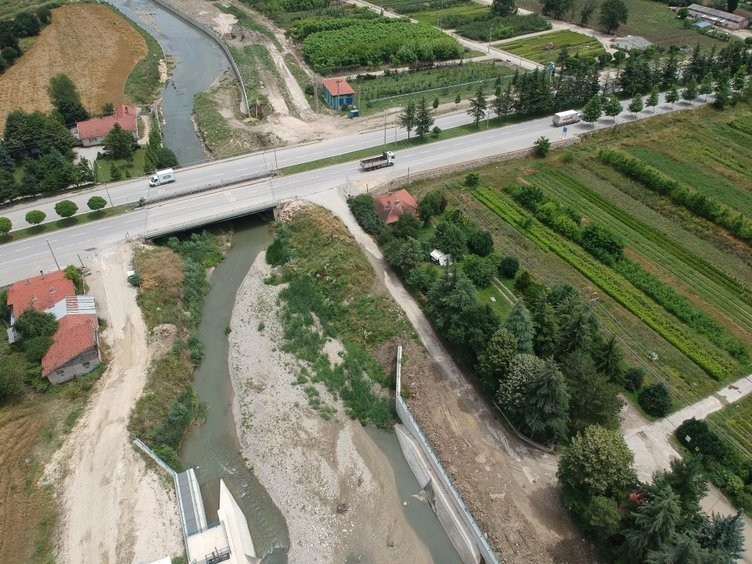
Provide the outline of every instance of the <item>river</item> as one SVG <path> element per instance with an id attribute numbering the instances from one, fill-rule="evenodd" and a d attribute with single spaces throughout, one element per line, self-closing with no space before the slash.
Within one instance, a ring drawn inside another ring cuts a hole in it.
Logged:
<path id="1" fill-rule="evenodd" d="M 194 390 L 207 407 L 207 421 L 187 437 L 179 454 L 185 466 L 194 466 L 204 499 L 208 522 L 215 522 L 218 504 L 219 477 L 223 478 L 247 517 L 257 553 L 268 564 L 287 561 L 288 533 L 283 516 L 241 456 L 232 409 L 233 391 L 228 368 L 228 343 L 224 329 L 229 326 L 236 294 L 258 252 L 266 248 L 272 239 L 268 221 L 258 216 L 233 223 L 234 232 L 232 248 L 211 276 L 210 290 L 205 299 L 199 335 L 204 347 L 205 355 L 194 376 Z M 435 563 L 455 564 L 459 559 L 442 527 L 428 505 L 424 503 L 408 503 L 403 509 L 410 525 L 427 547 Z M 421 490 L 402 454 L 395 433 L 370 429 L 368 433 L 388 459 L 393 470 L 400 499 L 406 499 Z M 368 555 L 353 555 L 353 561 L 369 561 Z"/>
<path id="2" fill-rule="evenodd" d="M 229 68 L 229 64 L 220 48 L 204 34 L 150 0 L 106 0 L 152 35 L 160 44 L 166 56 L 171 57 L 174 62 L 170 80 L 162 92 L 162 115 L 165 121 L 162 127 L 163 139 L 166 146 L 173 150 L 180 164 L 184 166 L 206 160 L 207 156 L 193 124 L 192 116 L 194 95 L 206 91 L 221 74 Z"/>

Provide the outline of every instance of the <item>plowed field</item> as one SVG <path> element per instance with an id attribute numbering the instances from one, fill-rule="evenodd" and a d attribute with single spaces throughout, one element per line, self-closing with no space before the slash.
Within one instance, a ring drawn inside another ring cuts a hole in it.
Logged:
<path id="1" fill-rule="evenodd" d="M 124 102 L 124 84 L 132 69 L 147 53 L 147 47 L 141 35 L 131 27 L 127 21 L 105 6 L 90 4 L 61 6 L 53 11 L 52 23 L 43 29 L 33 47 L 0 77 L 0 132 L 4 129 L 7 114 L 16 109 L 49 112 L 52 108 L 47 92 L 47 86 L 51 77 L 59 73 L 66 73 L 77 86 L 84 106 L 91 112 L 98 112 L 105 103 L 120 104 Z"/>
<path id="2" fill-rule="evenodd" d="M 28 561 L 40 519 L 44 517 L 50 506 L 49 494 L 36 489 L 36 477 L 40 474 L 34 472 L 34 448 L 39 441 L 41 431 L 46 421 L 46 417 L 40 409 L 34 407 L 8 406 L 0 410 L 0 461 L 0 542 L 0 562 L 17 562 Z"/>

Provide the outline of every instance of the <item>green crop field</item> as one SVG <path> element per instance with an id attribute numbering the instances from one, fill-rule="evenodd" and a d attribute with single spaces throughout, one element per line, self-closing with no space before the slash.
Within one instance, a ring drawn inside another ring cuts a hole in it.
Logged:
<path id="1" fill-rule="evenodd" d="M 726 435 L 738 442 L 746 452 L 752 452 L 752 396 L 747 396 L 739 401 L 725 407 L 721 410 L 709 416 L 708 420 L 712 424 L 717 424 L 724 433 Z"/>
<path id="2" fill-rule="evenodd" d="M 410 16 L 420 21 L 433 25 L 444 28 L 451 26 L 453 22 L 465 19 L 473 19 L 488 14 L 488 7 L 473 2 L 469 2 L 449 7 L 443 7 L 435 9 L 427 9 L 424 7 L 422 11 L 411 13 Z"/>
<path id="3" fill-rule="evenodd" d="M 596 56 L 605 51 L 598 40 L 582 34 L 567 30 L 562 30 L 527 38 L 495 44 L 495 46 L 520 57 L 541 63 L 547 63 L 551 61 L 555 61 L 559 54 L 560 50 L 566 48 L 570 56 L 578 55 L 583 56 Z"/>

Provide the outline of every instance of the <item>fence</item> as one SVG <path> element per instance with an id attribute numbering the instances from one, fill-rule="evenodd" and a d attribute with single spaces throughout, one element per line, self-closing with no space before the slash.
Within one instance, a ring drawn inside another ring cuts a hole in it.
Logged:
<path id="1" fill-rule="evenodd" d="M 417 442 L 448 495 L 455 509 L 460 516 L 468 532 L 473 539 L 478 550 L 486 563 L 491 564 L 498 564 L 500 561 L 489 544 L 484 534 L 480 529 L 443 466 L 410 411 L 407 405 L 400 395 L 401 381 L 401 359 L 402 347 L 399 346 L 397 356 L 397 366 L 396 411 L 402 423 Z"/>
<path id="2" fill-rule="evenodd" d="M 155 3 L 198 30 L 204 33 L 218 45 L 225 55 L 229 62 L 232 70 L 235 76 L 238 81 L 246 115 L 249 115 L 250 109 L 244 84 L 241 74 L 229 50 L 221 37 L 209 28 L 198 22 L 186 14 L 181 12 L 163 0 L 151 0 Z"/>

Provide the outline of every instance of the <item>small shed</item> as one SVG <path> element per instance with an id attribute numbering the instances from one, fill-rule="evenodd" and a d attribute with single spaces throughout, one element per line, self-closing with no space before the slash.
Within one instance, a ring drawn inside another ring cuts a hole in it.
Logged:
<path id="1" fill-rule="evenodd" d="M 354 91 L 345 78 L 330 78 L 322 80 L 324 98 L 327 104 L 334 109 L 339 109 L 345 106 L 351 106 L 354 102 Z"/>
<path id="2" fill-rule="evenodd" d="M 701 21 L 697 21 L 691 26 L 694 28 L 698 30 L 706 30 L 713 27 L 711 23 L 709 21 L 699 20 Z"/>
<path id="3" fill-rule="evenodd" d="M 624 37 L 615 39 L 612 44 L 614 48 L 626 51 L 637 50 L 643 50 L 652 45 L 652 43 L 644 38 L 637 36 L 628 35 Z"/>

